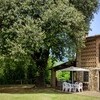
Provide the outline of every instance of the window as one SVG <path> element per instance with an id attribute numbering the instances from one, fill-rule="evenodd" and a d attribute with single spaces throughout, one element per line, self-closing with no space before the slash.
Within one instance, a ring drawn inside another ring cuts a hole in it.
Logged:
<path id="1" fill-rule="evenodd" d="M 89 72 L 84 72 L 83 81 L 85 82 L 89 82 Z"/>

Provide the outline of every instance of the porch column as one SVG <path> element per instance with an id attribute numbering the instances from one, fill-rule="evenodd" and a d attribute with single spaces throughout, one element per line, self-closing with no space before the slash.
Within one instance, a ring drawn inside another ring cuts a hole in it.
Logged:
<path id="1" fill-rule="evenodd" d="M 51 87 L 55 88 L 56 86 L 56 71 L 53 69 L 51 69 Z"/>

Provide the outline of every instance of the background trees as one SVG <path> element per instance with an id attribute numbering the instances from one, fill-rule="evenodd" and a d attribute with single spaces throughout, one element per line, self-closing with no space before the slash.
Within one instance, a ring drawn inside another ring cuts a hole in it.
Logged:
<path id="1" fill-rule="evenodd" d="M 39 86 L 44 86 L 45 84 L 46 75 L 45 74 L 46 72 L 48 59 L 50 54 L 51 54 L 53 58 L 58 58 L 56 59 L 62 60 L 65 56 L 69 58 L 70 57 L 74 58 L 75 60 L 75 54 L 77 50 L 77 48 L 81 48 L 84 44 L 84 40 L 87 33 L 88 33 L 90 20 L 93 18 L 93 13 L 95 13 L 97 9 L 98 5 L 98 0 L 91 0 L 87 1 L 79 0 L 0 0 L 0 51 L 0 55 L 4 64 L 2 65 L 7 67 L 9 66 L 8 61 L 10 64 L 10 68 L 14 65 L 18 67 L 20 65 L 24 71 L 25 72 L 26 72 L 31 64 L 31 67 L 33 62 L 36 67 L 36 68 L 35 72 L 37 77 L 37 81 Z M 27 77 L 26 73 L 24 77 Z M 6 62 L 6 59 L 10 59 L 8 60 Z M 18 65 L 16 63 L 20 64 Z M 28 76 L 30 76 L 29 73 Z"/>

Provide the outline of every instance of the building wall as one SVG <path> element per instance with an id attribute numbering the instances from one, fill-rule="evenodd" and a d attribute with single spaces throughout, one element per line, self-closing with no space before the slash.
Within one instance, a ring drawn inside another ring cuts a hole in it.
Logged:
<path id="1" fill-rule="evenodd" d="M 100 46 L 99 48 L 100 44 L 100 40 L 99 36 L 96 40 L 96 67 L 100 67 L 100 65 L 99 56 L 100 56 L 99 52 Z"/>
<path id="2" fill-rule="evenodd" d="M 86 43 L 85 42 L 86 47 L 83 48 L 81 52 L 81 67 L 96 67 L 96 39 L 92 38 L 87 38 Z"/>
<path id="3" fill-rule="evenodd" d="M 99 86 L 99 73 L 98 75 L 99 71 L 94 69 L 100 67 L 100 63 L 99 59 L 100 53 L 99 55 L 99 50 L 100 46 L 99 48 L 100 42 L 100 36 L 94 37 L 96 36 L 93 37 L 88 37 L 86 40 L 85 45 L 87 45 L 83 48 L 82 48 L 81 52 L 78 52 L 77 59 L 77 66 L 79 67 L 86 68 L 90 70 L 89 75 L 89 90 L 97 90 L 98 92 L 99 88 L 98 90 Z M 82 79 L 83 81 L 82 76 L 80 80 L 82 81 Z M 81 73 L 80 77 L 82 75 Z"/>

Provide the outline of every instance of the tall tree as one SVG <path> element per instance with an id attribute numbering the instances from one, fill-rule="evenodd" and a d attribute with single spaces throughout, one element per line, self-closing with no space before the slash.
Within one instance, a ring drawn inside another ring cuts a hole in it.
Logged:
<path id="1" fill-rule="evenodd" d="M 7 57 L 10 59 L 14 59 L 20 60 L 19 57 L 23 59 L 24 60 L 25 58 L 25 64 L 26 62 L 26 58 L 29 59 L 33 59 L 37 67 L 38 79 L 38 85 L 40 86 L 44 86 L 45 84 L 45 73 L 49 56 L 49 54 L 52 54 L 52 56 L 61 60 L 64 56 L 70 57 L 69 56 L 72 52 L 75 56 L 76 49 L 81 47 L 84 43 L 85 36 L 87 33 L 89 29 L 89 25 L 90 21 L 93 17 L 93 13 L 95 13 L 97 9 L 98 5 L 98 0 L 47 0 L 0 0 L 0 49 L 0 53 L 3 58 Z"/>

